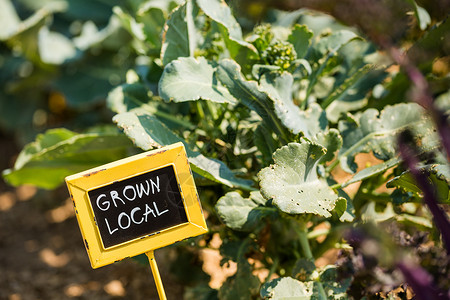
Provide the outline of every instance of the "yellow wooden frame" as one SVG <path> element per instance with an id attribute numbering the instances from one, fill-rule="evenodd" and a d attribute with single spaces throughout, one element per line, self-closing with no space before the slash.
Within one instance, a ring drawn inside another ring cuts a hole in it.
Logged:
<path id="1" fill-rule="evenodd" d="M 202 234 L 207 232 L 207 228 L 185 149 L 183 143 L 178 143 L 159 149 L 146 152 L 101 166 L 66 177 L 66 181 L 74 206 L 81 233 L 83 237 L 92 268 L 97 268 L 125 258 L 134 256 L 163 247 L 184 239 Z M 95 221 L 92 207 L 87 191 L 121 180 L 164 167 L 169 165 L 173 166 L 185 208 L 188 222 L 161 231 L 149 236 L 142 237 L 105 249 L 103 245 L 99 231 Z"/>

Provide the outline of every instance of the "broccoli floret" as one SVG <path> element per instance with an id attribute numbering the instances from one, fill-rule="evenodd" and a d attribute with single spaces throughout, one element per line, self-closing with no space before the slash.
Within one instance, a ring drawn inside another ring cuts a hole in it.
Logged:
<path id="1" fill-rule="evenodd" d="M 254 28 L 253 33 L 248 39 L 248 41 L 252 43 L 261 54 L 268 46 L 269 46 L 272 41 L 274 37 L 271 26 L 270 24 L 261 24 Z"/>
<path id="2" fill-rule="evenodd" d="M 283 70 L 288 69 L 293 61 L 298 57 L 293 46 L 291 43 L 283 41 L 276 41 L 271 44 L 262 52 L 261 57 L 263 61 L 267 64 L 274 65 L 279 67 Z"/>
<path id="3" fill-rule="evenodd" d="M 254 34 L 257 36 L 268 45 L 271 43 L 274 37 L 274 36 L 271 30 L 272 30 L 271 25 L 269 24 L 260 24 L 262 25 L 258 25 L 254 30 Z"/>

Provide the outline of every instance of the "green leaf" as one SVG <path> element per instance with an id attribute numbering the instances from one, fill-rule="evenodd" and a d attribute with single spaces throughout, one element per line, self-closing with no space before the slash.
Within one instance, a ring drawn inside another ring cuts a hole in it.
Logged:
<path id="1" fill-rule="evenodd" d="M 340 281 L 338 280 L 338 276 L 337 267 L 333 265 L 328 265 L 321 271 L 319 279 L 324 289 L 328 299 L 348 299 L 346 291 L 350 286 L 352 282 L 352 277 L 345 278 Z"/>
<path id="2" fill-rule="evenodd" d="M 299 9 L 294 11 L 272 10 L 270 12 L 270 22 L 272 26 L 289 28 L 293 26 L 297 23 L 299 23 L 299 19 L 304 15 L 307 15 L 309 12 L 303 9 Z"/>
<path id="3" fill-rule="evenodd" d="M 267 93 L 260 90 L 258 84 L 254 81 L 247 81 L 240 72 L 240 66 L 232 60 L 228 59 L 220 60 L 217 72 L 217 77 L 233 97 L 237 99 L 251 110 L 255 111 L 266 123 L 268 127 L 278 134 L 280 138 L 287 141 L 291 139 L 289 133 L 282 124 L 276 114 L 274 101 Z"/>
<path id="4" fill-rule="evenodd" d="M 113 11 L 124 27 L 134 38 L 133 45 L 140 54 L 147 55 L 152 55 L 159 54 L 161 50 L 161 40 L 160 35 L 163 29 L 166 20 L 164 12 L 161 8 L 147 5 L 138 11 L 134 17 L 124 11 L 123 9 L 118 6 L 114 7 Z M 151 1 L 146 3 L 151 4 Z"/>
<path id="5" fill-rule="evenodd" d="M 75 46 L 79 49 L 84 51 L 94 46 L 99 44 L 105 40 L 109 35 L 109 30 L 110 25 L 108 23 L 108 26 L 102 30 L 99 30 L 95 23 L 91 21 L 87 21 L 87 22 L 83 24 L 80 35 L 72 39 Z M 116 16 L 116 18 L 111 18 L 110 23 L 112 23 L 112 20 L 118 21 Z M 116 22 L 113 23 L 117 24 Z"/>
<path id="6" fill-rule="evenodd" d="M 123 46 L 123 38 L 116 39 L 116 37 L 122 28 L 124 22 L 120 17 L 120 15 L 116 12 L 120 11 L 119 7 L 115 7 L 113 11 L 117 14 L 111 16 L 107 25 L 107 26 L 99 30 L 95 23 L 90 20 L 84 23 L 80 35 L 74 38 L 73 41 L 76 47 L 81 50 L 85 51 L 93 47 L 101 45 L 108 45 L 112 44 L 116 46 L 116 48 Z"/>
<path id="7" fill-rule="evenodd" d="M 135 108 L 142 107 L 149 99 L 150 94 L 147 88 L 141 84 L 136 83 L 132 84 L 125 84 L 115 88 L 108 94 L 107 101 L 108 107 L 113 111 L 117 113 L 122 113 L 127 112 Z"/>
<path id="8" fill-rule="evenodd" d="M 108 107 L 113 111 L 117 113 L 124 113 L 136 108 L 141 108 L 157 117 L 166 124 L 175 124 L 188 129 L 192 130 L 196 128 L 194 125 L 179 115 L 172 112 L 165 102 L 157 101 L 147 87 L 140 83 L 134 83 L 130 84 L 124 84 L 115 88 L 108 94 L 107 101 Z M 164 111 L 163 108 L 167 108 Z"/>
<path id="9" fill-rule="evenodd" d="M 296 299 L 301 300 L 308 300 L 312 298 L 313 294 L 313 287 L 314 283 L 312 281 L 308 282 L 302 282 L 297 280 L 290 277 L 284 277 L 280 278 L 274 279 L 266 283 L 261 287 L 260 294 L 263 299 L 278 300 Z"/>
<path id="10" fill-rule="evenodd" d="M 46 4 L 25 20 L 21 21 L 13 5 L 10 0 L 3 0 L 0 4 L 0 40 L 4 41 L 16 37 L 18 43 L 22 39 L 30 36 L 22 35 L 33 30 L 36 34 L 35 28 L 39 28 L 45 24 L 44 20 L 53 13 L 65 11 L 67 7 L 66 3 L 54 1 Z"/>
<path id="11" fill-rule="evenodd" d="M 302 280 L 300 281 L 288 277 L 275 279 L 265 284 L 261 290 L 261 296 L 265 299 L 326 299 L 348 299 L 346 291 L 350 286 L 352 282 L 352 277 L 338 279 L 337 267 L 333 265 L 326 266 L 322 269 L 316 269 L 314 263 L 304 259 L 299 259 L 294 267 L 296 275 Z M 324 294 L 319 294 L 319 289 L 323 290 Z M 285 281 L 283 285 L 277 281 Z M 269 288 L 266 287 L 268 284 Z"/>
<path id="12" fill-rule="evenodd" d="M 293 268 L 292 273 L 293 277 L 303 282 L 309 281 L 313 280 L 311 278 L 313 274 L 316 269 L 316 267 L 313 261 L 309 259 L 303 258 L 299 258 L 296 262 Z"/>
<path id="13" fill-rule="evenodd" d="M 437 200 L 442 203 L 449 204 L 450 202 L 450 169 L 448 165 L 442 165 L 435 164 L 431 165 L 426 165 L 420 168 L 420 171 L 428 174 L 429 181 L 433 186 L 433 190 L 436 192 Z M 414 178 L 411 174 L 410 171 L 406 171 L 387 182 L 386 186 L 389 188 L 395 187 L 400 188 L 405 191 L 414 193 L 417 196 L 422 197 L 423 192 L 417 184 Z"/>
<path id="14" fill-rule="evenodd" d="M 220 253 L 223 258 L 221 263 L 231 260 L 237 262 L 240 260 L 246 260 L 245 256 L 254 246 L 254 241 L 251 241 L 249 237 L 245 238 L 229 239 L 227 238 L 223 239 L 222 243 L 219 249 Z"/>
<path id="15" fill-rule="evenodd" d="M 113 7 L 120 4 L 120 0 L 111 0 L 106 2 L 101 0 L 78 0 L 74 1 L 70 0 L 66 0 L 62 1 L 58 0 L 45 0 L 44 2 L 51 4 L 57 3 L 58 4 L 64 4 L 68 5 L 65 15 L 72 20 L 78 20 L 82 21 L 91 20 L 98 24 L 106 24 L 111 14 Z M 42 5 L 42 1 L 37 2 L 33 0 L 21 0 L 21 2 L 26 2 L 28 7 L 31 9 L 38 9 Z"/>
<path id="16" fill-rule="evenodd" d="M 260 124 L 256 129 L 254 133 L 254 143 L 262 155 L 262 159 L 264 163 L 264 165 L 268 165 L 272 160 L 272 154 L 277 148 L 279 146 L 272 135 L 273 131 L 262 124 Z"/>
<path id="17" fill-rule="evenodd" d="M 267 93 L 273 99 L 281 104 L 285 104 L 287 106 L 286 109 L 295 110 L 295 109 L 299 110 L 298 106 L 295 105 L 292 98 L 293 86 L 293 77 L 291 73 L 285 72 L 279 73 L 281 72 L 265 72 L 261 77 L 259 82 L 261 90 Z M 279 112 L 278 114 L 284 113 L 285 112 Z M 278 109 L 280 111 L 282 110 L 279 107 Z"/>
<path id="18" fill-rule="evenodd" d="M 321 159 L 321 163 L 324 163 L 333 160 L 337 151 L 341 148 L 343 144 L 343 140 L 337 129 L 332 128 L 324 132 L 318 132 L 312 140 L 326 148 L 327 152 Z"/>
<path id="19" fill-rule="evenodd" d="M 340 188 L 337 189 L 337 190 L 339 198 L 340 203 L 337 203 L 336 206 L 340 205 L 340 210 L 339 212 L 337 207 L 335 210 L 336 214 L 339 218 L 340 223 L 341 222 L 352 222 L 355 218 L 355 209 L 353 204 L 353 200 L 350 197 L 345 191 Z M 336 183 L 332 178 L 328 178 L 327 180 L 329 185 L 331 186 Z M 341 214 L 343 208 L 344 209 L 346 210 Z M 342 202 L 342 199 L 345 200 L 345 203 Z"/>
<path id="20" fill-rule="evenodd" d="M 164 11 L 165 12 L 169 12 L 176 8 L 176 7 L 184 1 L 180 0 L 168 0 L 170 1 L 164 0 L 154 0 L 150 1 L 144 2 L 141 4 L 139 0 L 138 3 L 139 5 L 138 14 L 143 14 L 151 8 L 158 8 Z"/>
<path id="21" fill-rule="evenodd" d="M 237 41 L 243 41 L 241 27 L 232 14 L 231 10 L 225 1 L 217 0 L 196 0 L 197 4 L 203 11 L 206 15 L 216 22 L 221 24 L 226 27 L 229 33 L 230 39 Z"/>
<path id="22" fill-rule="evenodd" d="M 335 206 L 334 211 L 339 219 L 342 221 L 346 219 L 346 217 L 343 217 L 343 216 L 347 209 L 347 200 L 344 198 L 338 198 L 338 199 Z M 341 219 L 342 217 L 342 220 Z"/>
<path id="23" fill-rule="evenodd" d="M 255 132 L 260 124 L 261 126 L 260 120 L 255 114 L 246 119 L 242 119 L 238 122 L 236 130 L 236 135 L 234 141 L 233 154 L 237 156 L 246 155 L 257 152 L 257 148 L 254 143 L 255 137 Z"/>
<path id="24" fill-rule="evenodd" d="M 0 40 L 4 40 L 11 36 L 15 32 L 19 26 L 21 20 L 17 14 L 13 4 L 10 0 L 4 0 L 0 2 Z"/>
<path id="25" fill-rule="evenodd" d="M 324 98 L 328 95 L 333 92 L 333 88 L 335 87 L 336 79 L 334 76 L 330 76 L 329 74 L 324 74 L 326 72 L 323 72 L 323 75 L 319 74 L 317 75 L 322 75 L 317 78 L 317 81 L 314 86 L 312 91 L 314 97 L 320 99 Z M 322 104 L 322 107 L 327 108 L 325 107 L 327 106 Z"/>
<path id="26" fill-rule="evenodd" d="M 308 138 L 311 138 L 318 133 L 327 129 L 328 123 L 325 112 L 321 109 L 319 105 L 314 103 L 310 105 L 309 109 L 305 111 L 300 110 L 298 106 L 294 104 L 292 97 L 292 92 L 293 76 L 287 72 L 280 74 L 276 72 L 271 72 L 269 73 L 264 73 L 260 80 L 260 90 L 266 93 L 273 101 L 276 115 L 280 119 L 284 126 L 290 130 L 293 134 L 297 134 L 301 132 Z"/>
<path id="27" fill-rule="evenodd" d="M 161 46 L 161 38 L 160 36 L 165 24 L 165 15 L 163 10 L 159 8 L 155 7 L 148 7 L 145 9 L 140 9 L 137 14 L 136 18 L 143 26 L 143 31 L 145 38 L 145 42 L 149 45 L 151 49 L 160 50 Z"/>
<path id="28" fill-rule="evenodd" d="M 116 85 L 124 81 L 126 69 L 111 64 L 111 57 L 105 56 L 92 56 L 84 59 L 83 68 L 77 72 L 73 72 L 71 68 L 64 68 L 62 75 L 57 77 L 53 83 L 55 88 L 65 95 L 68 106 L 80 109 L 85 109 L 91 107 L 96 104 L 103 103 L 109 91 Z"/>
<path id="29" fill-rule="evenodd" d="M 121 7 L 117 6 L 113 9 L 115 15 L 116 15 L 121 22 L 124 28 L 132 35 L 134 39 L 141 41 L 144 41 L 146 37 L 145 36 L 143 28 L 143 24 L 137 22 L 137 20 L 132 16 L 124 11 Z M 90 29 L 93 31 L 95 30 Z"/>
<path id="30" fill-rule="evenodd" d="M 424 31 L 431 22 L 431 18 L 427 11 L 423 8 L 418 5 L 417 5 L 416 1 L 412 0 L 408 0 L 409 3 L 413 6 L 415 15 L 418 21 L 420 29 Z"/>
<path id="31" fill-rule="evenodd" d="M 400 215 L 396 215 L 395 218 L 397 222 L 403 223 L 407 225 L 411 225 L 422 229 L 423 230 L 429 230 L 433 228 L 433 224 L 431 220 L 429 218 L 417 216 L 406 214 L 402 214 Z"/>
<path id="32" fill-rule="evenodd" d="M 201 57 L 197 59 L 191 57 L 187 58 L 180 58 L 169 63 L 165 68 L 159 83 L 159 94 L 164 100 L 178 102 L 190 101 L 202 99 L 220 103 L 236 103 L 237 101 L 221 83 L 217 80 L 215 72 L 217 67 L 216 63 L 208 62 L 205 58 Z"/>
<path id="33" fill-rule="evenodd" d="M 303 132 L 308 138 L 327 128 L 327 122 L 325 114 L 315 103 L 306 111 L 302 111 L 293 103 L 291 94 L 292 76 L 287 73 L 277 76 L 273 73 L 263 75 L 260 87 L 255 81 L 247 81 L 242 75 L 238 64 L 229 59 L 221 60 L 217 67 L 202 58 L 197 59 L 191 58 L 181 58 L 167 65 L 160 82 L 160 95 L 166 100 L 172 100 L 177 102 L 184 101 L 202 99 L 218 102 L 224 102 L 233 103 L 238 100 L 249 108 L 259 114 L 266 123 L 268 128 L 272 128 L 283 140 L 290 141 L 290 134 L 287 129 L 294 133 Z"/>
<path id="34" fill-rule="evenodd" d="M 75 57 L 77 53 L 74 45 L 72 41 L 63 35 L 57 32 L 51 32 L 48 27 L 44 26 L 40 30 L 38 34 L 38 47 L 39 53 L 41 60 L 45 63 L 58 65 L 63 63 Z"/>
<path id="35" fill-rule="evenodd" d="M 321 37 L 316 43 L 311 46 L 307 56 L 307 60 L 314 62 L 315 67 L 309 77 L 309 82 L 304 100 L 307 101 L 316 85 L 318 81 L 323 80 L 321 76 L 327 69 L 330 62 L 333 62 L 333 58 L 335 58 L 338 51 L 344 46 L 356 39 L 361 39 L 356 34 L 350 31 L 346 30 L 341 30 L 324 37 Z M 317 40 L 320 37 L 316 37 Z"/>
<path id="36" fill-rule="evenodd" d="M 6 26 L 7 31 L 0 29 L 0 36 L 2 41 L 6 41 L 9 46 L 15 49 L 16 52 L 21 54 L 33 62 L 39 62 L 40 60 L 38 55 L 39 51 L 39 47 L 38 34 L 41 28 L 46 25 L 47 21 L 49 20 L 52 13 L 63 11 L 66 7 L 65 3 L 61 2 L 55 2 L 47 4 L 25 20 L 18 23 L 13 22 L 10 26 Z"/>
<path id="37" fill-rule="evenodd" d="M 173 144 L 182 141 L 182 139 L 169 129 L 155 117 L 141 108 L 137 108 L 127 112 L 118 114 L 114 116 L 113 120 L 133 142 L 136 146 L 146 151 L 158 147 Z"/>
<path id="38" fill-rule="evenodd" d="M 366 106 L 368 102 L 368 98 L 375 85 L 379 84 L 386 78 L 386 74 L 382 69 L 377 69 L 372 65 L 369 64 L 362 67 L 352 74 L 348 74 L 345 80 L 327 97 L 322 104 L 326 109 L 328 119 L 332 122 L 337 122 L 341 116 L 341 115 L 350 111 L 357 111 Z"/>
<path id="39" fill-rule="evenodd" d="M 313 61 L 317 61 L 321 58 L 334 53 L 338 51 L 342 47 L 352 41 L 356 39 L 362 39 L 352 31 L 346 30 L 340 30 L 334 32 L 327 36 L 320 38 L 316 43 L 312 45 L 311 54 L 309 58 L 313 60 Z"/>
<path id="40" fill-rule="evenodd" d="M 52 129 L 43 134 L 38 135 L 35 142 L 28 144 L 22 151 L 18 157 L 15 165 L 13 169 L 8 169 L 3 172 L 3 176 L 7 182 L 15 186 L 26 184 L 31 184 L 42 188 L 51 189 L 55 188 L 64 182 L 64 178 L 69 175 L 113 161 L 125 157 L 132 145 L 127 137 L 117 132 L 78 134 L 65 129 Z"/>
<path id="41" fill-rule="evenodd" d="M 198 8 L 194 1 L 188 0 L 186 2 L 175 9 L 171 14 L 164 27 L 163 38 L 161 50 L 161 56 L 162 62 L 165 66 L 171 61 L 181 57 L 193 56 L 196 47 L 197 39 L 197 32 L 196 32 L 194 20 L 198 14 Z"/>
<path id="42" fill-rule="evenodd" d="M 48 130 L 45 134 L 39 134 L 36 138 L 35 142 L 30 143 L 26 145 L 17 158 L 14 167 L 17 169 L 23 168 L 26 163 L 27 163 L 37 154 L 52 146 L 76 136 L 76 133 L 66 129 L 61 128 L 59 129 Z"/>
<path id="43" fill-rule="evenodd" d="M 252 66 L 252 70 L 251 72 L 254 78 L 258 78 L 257 79 L 261 77 L 261 75 L 267 72 L 275 71 L 279 71 L 281 69 L 279 66 L 269 65 L 257 64 L 253 64 Z"/>
<path id="44" fill-rule="evenodd" d="M 325 153 L 325 149 L 320 145 L 310 142 L 303 141 L 301 144 L 297 143 L 291 143 L 279 149 L 273 154 L 274 164 L 260 171 L 258 177 L 260 183 L 262 195 L 267 199 L 273 199 L 273 204 L 277 206 L 280 210 L 289 214 L 295 214 L 310 213 L 326 217 L 330 217 L 338 197 L 324 179 L 317 178 L 317 166 L 320 159 Z"/>
<path id="45" fill-rule="evenodd" d="M 311 45 L 311 40 L 313 36 L 313 32 L 309 30 L 307 26 L 303 25 L 296 24 L 288 38 L 288 41 L 293 45 L 295 50 L 297 54 L 297 59 L 303 58 L 306 54 L 310 45 Z"/>
<path id="46" fill-rule="evenodd" d="M 414 179 L 412 175 L 409 171 L 405 171 L 407 172 L 403 172 L 400 176 L 397 176 L 387 182 L 386 185 L 389 189 L 394 187 L 403 189 L 405 191 L 411 192 L 417 195 L 421 195 L 422 194 L 422 190 L 417 186 L 417 182 Z"/>
<path id="47" fill-rule="evenodd" d="M 416 8 L 416 16 L 419 21 L 419 25 L 421 30 L 425 30 L 431 23 L 431 18 L 427 11 L 423 8 L 417 5 Z"/>
<path id="48" fill-rule="evenodd" d="M 315 36 L 325 35 L 329 35 L 330 31 L 335 32 L 342 30 L 348 30 L 348 26 L 343 25 L 342 23 L 334 18 L 328 14 L 320 13 L 316 11 L 306 10 L 301 9 L 295 12 L 287 13 L 283 13 L 278 17 L 283 19 L 276 22 L 285 25 L 285 19 L 289 20 L 289 16 L 295 13 L 299 13 L 300 17 L 297 22 L 306 25 L 313 32 Z"/>
<path id="49" fill-rule="evenodd" d="M 196 0 L 197 4 L 202 10 L 206 15 L 219 24 L 220 24 L 222 31 L 226 31 L 226 35 L 225 35 L 229 42 L 245 47 L 249 49 L 254 52 L 256 52 L 255 47 L 251 44 L 243 40 L 242 31 L 240 26 L 232 14 L 231 10 L 224 0 Z M 227 47 L 232 51 L 231 56 L 234 57 L 237 55 L 237 51 L 232 49 L 235 47 Z"/>
<path id="50" fill-rule="evenodd" d="M 410 129 L 416 132 L 416 139 L 423 147 L 421 148 L 431 149 L 437 146 L 439 142 L 438 138 L 433 132 L 433 126 L 421 107 L 414 103 L 402 104 L 391 106 L 386 106 L 380 114 L 376 109 L 369 109 L 362 113 L 358 119 L 354 120 L 340 121 L 338 127 L 343 137 L 343 146 L 338 156 L 341 162 L 342 168 L 346 171 L 352 173 L 357 169 L 354 163 L 354 158 L 357 153 L 373 151 L 374 155 L 378 158 L 386 161 L 396 156 L 397 136 L 400 132 L 406 129 Z"/>
<path id="51" fill-rule="evenodd" d="M 243 198 L 238 192 L 230 192 L 219 199 L 215 207 L 216 211 L 223 222 L 229 227 L 235 230 L 250 232 L 255 230 L 258 226 L 258 225 L 265 224 L 262 219 L 267 216 L 277 212 L 273 209 L 266 206 L 266 200 L 261 195 L 259 191 L 252 191 L 249 198 Z"/>
<path id="52" fill-rule="evenodd" d="M 373 65 L 367 64 L 362 67 L 345 79 L 345 81 L 336 89 L 323 101 L 322 106 L 323 108 L 327 108 L 332 102 L 339 98 L 344 94 L 358 81 L 375 67 Z"/>
<path id="53" fill-rule="evenodd" d="M 203 156 L 201 153 L 191 150 L 187 142 L 173 132 L 154 116 L 147 111 L 141 108 L 137 108 L 130 111 L 116 115 L 113 120 L 125 133 L 133 142 L 136 146 L 144 150 L 148 150 L 157 147 L 168 145 L 182 141 L 186 148 L 187 154 L 193 171 L 207 179 L 221 183 L 231 187 L 240 187 L 246 189 L 250 189 L 251 182 L 241 179 L 236 178 L 231 170 L 225 164 L 220 161 Z"/>
<path id="54" fill-rule="evenodd" d="M 450 118 L 450 90 L 440 95 L 436 98 L 434 103 L 436 108 L 440 110 L 447 115 L 448 115 L 447 119 Z"/>
<path id="55" fill-rule="evenodd" d="M 365 204 L 361 210 L 361 217 L 362 221 L 366 223 L 373 222 L 383 222 L 392 218 L 396 217 L 396 213 L 394 211 L 392 203 L 387 203 L 386 207 L 384 207 L 382 211 L 379 211 L 376 207 L 376 202 L 374 201 L 370 201 L 366 205 Z"/>
<path id="56" fill-rule="evenodd" d="M 440 180 L 448 184 L 450 184 L 450 166 L 448 165 L 429 165 L 431 166 L 427 166 L 426 169 L 431 174 L 436 176 L 436 179 Z"/>
<path id="57" fill-rule="evenodd" d="M 450 39 L 450 35 L 448 33 L 450 30 L 450 18 L 445 18 L 439 23 L 427 30 L 426 34 L 423 34 L 408 50 L 407 54 L 410 59 L 418 66 L 422 69 L 429 71 L 434 60 L 431 58 L 437 57 L 441 57 L 448 54 L 448 50 L 446 50 L 445 45 L 449 44 Z M 410 83 L 408 79 L 406 87 L 408 87 Z M 392 90 L 395 92 L 395 89 Z M 393 87 L 395 88 L 395 84 Z"/>
<path id="58" fill-rule="evenodd" d="M 403 161 L 399 157 L 395 157 L 391 159 L 382 163 L 374 165 L 370 167 L 364 169 L 355 174 L 352 178 L 342 184 L 342 187 L 345 187 L 353 183 L 364 180 L 371 177 L 385 172 L 389 169 L 396 166 Z"/>

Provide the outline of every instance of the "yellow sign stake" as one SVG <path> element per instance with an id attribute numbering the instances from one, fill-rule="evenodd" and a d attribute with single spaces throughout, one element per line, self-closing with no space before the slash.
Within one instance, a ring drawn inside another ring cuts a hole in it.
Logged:
<path id="1" fill-rule="evenodd" d="M 160 300 L 167 300 L 164 289 L 160 275 L 156 262 L 154 255 L 154 251 L 150 251 L 146 253 L 146 254 L 149 260 L 150 265 L 154 279 Z"/>

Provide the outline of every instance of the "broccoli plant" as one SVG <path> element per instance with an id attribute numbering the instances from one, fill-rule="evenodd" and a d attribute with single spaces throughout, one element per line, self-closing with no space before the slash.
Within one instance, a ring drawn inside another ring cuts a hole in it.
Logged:
<path id="1" fill-rule="evenodd" d="M 428 245 L 427 259 L 419 263 L 431 274 L 426 283 L 436 291 L 448 291 L 448 264 L 439 264 L 439 258 L 445 257 L 440 236 L 432 217 L 433 211 L 423 204 L 424 191 L 416 175 L 430 183 L 439 205 L 448 205 L 450 181 L 448 155 L 442 151 L 442 132 L 448 132 L 448 113 L 450 109 L 447 74 L 434 72 L 430 63 L 441 60 L 445 42 L 434 43 L 441 38 L 448 42 L 448 20 L 433 19 L 434 26 L 414 41 L 407 55 L 419 47 L 430 49 L 427 67 L 419 70 L 407 68 L 393 48 L 380 49 L 355 28 L 344 25 L 327 15 L 305 9 L 289 13 L 273 10 L 269 19 L 245 34 L 228 4 L 220 0 L 187 0 L 175 7 L 152 0 L 129 7 L 114 7 L 113 12 L 130 39 L 129 48 L 136 64 L 127 70 L 124 82 L 115 86 L 108 94 L 106 104 L 114 114 L 112 120 L 123 133 L 96 130 L 79 134 L 61 129 L 51 130 L 39 136 L 35 142 L 25 147 L 13 168 L 3 172 L 5 180 L 15 185 L 30 183 L 46 188 L 58 186 L 65 176 L 89 166 L 135 151 L 147 150 L 178 142 L 184 143 L 199 188 L 200 196 L 207 211 L 210 233 L 194 241 L 194 248 L 211 247 L 212 236 L 220 236 L 223 262 L 234 261 L 237 265 L 237 272 L 225 281 L 220 289 L 213 290 L 201 282 L 186 289 L 186 298 L 253 299 L 260 297 L 264 299 L 357 299 L 376 294 L 385 297 L 400 297 L 406 290 L 400 277 L 389 274 L 401 270 L 408 282 L 414 267 L 402 260 L 406 255 L 414 258 L 425 257 L 417 245 Z M 408 92 L 420 81 L 408 81 L 411 70 L 424 73 L 421 79 L 430 81 L 431 100 L 441 113 L 439 118 L 427 112 L 427 107 L 407 100 Z M 407 131 L 416 154 L 415 169 L 409 170 L 408 155 L 399 155 L 398 138 Z M 418 32 L 427 29 L 426 10 L 410 0 L 409 12 L 416 12 L 419 22 Z M 49 176 L 44 180 L 35 170 L 45 170 Z M 181 242 L 178 247 L 190 248 L 193 244 Z M 448 222 L 448 215 L 443 212 L 440 217 Z"/>

